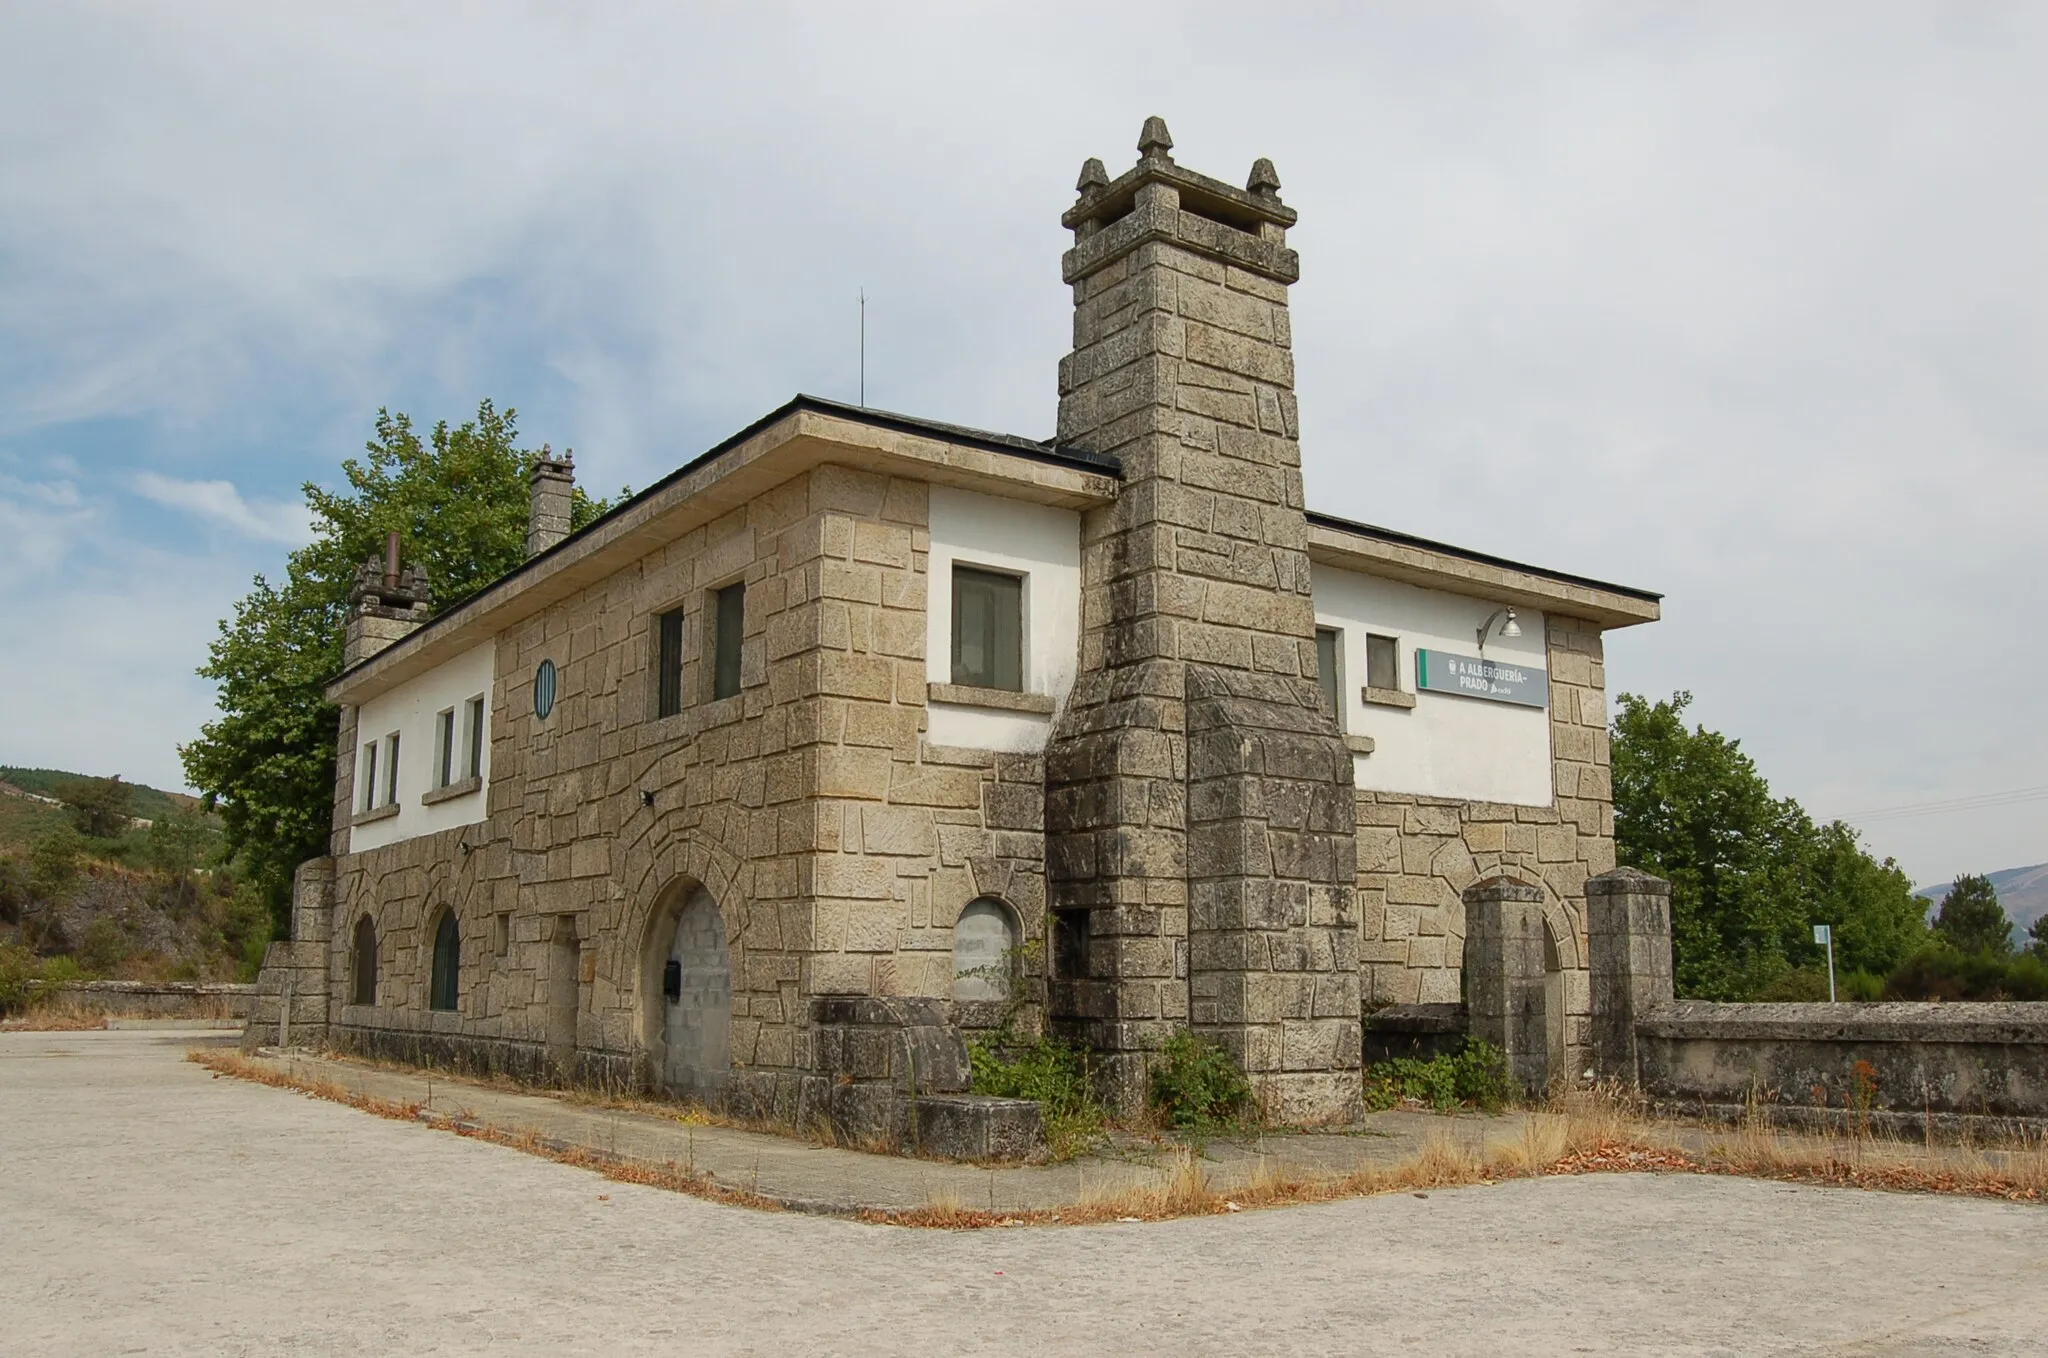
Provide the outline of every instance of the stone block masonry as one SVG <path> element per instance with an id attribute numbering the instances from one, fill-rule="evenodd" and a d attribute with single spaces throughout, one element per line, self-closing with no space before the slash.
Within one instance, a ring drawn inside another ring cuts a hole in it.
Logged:
<path id="1" fill-rule="evenodd" d="M 1348 1118 L 1358 1109 L 1360 1045 L 1351 757 L 1318 691 L 1286 287 L 1299 274 L 1270 166 L 1244 191 L 1178 168 L 1163 121 L 1151 119 L 1141 135 L 1139 164 L 1112 184 L 1097 161 L 1083 167 L 1064 272 L 1075 292 L 1074 351 L 1061 363 L 1060 441 L 1120 459 L 1125 483 L 1116 502 L 1083 517 L 1082 665 L 1047 755 L 1048 868 L 1056 903 L 1078 941 L 1052 991 L 1053 1020 L 1103 1054 L 1104 1095 L 1126 1113 L 1142 1105 L 1148 1057 L 1181 1025 L 1215 1038 L 1241 1062 L 1273 1115 L 1308 1122 Z"/>

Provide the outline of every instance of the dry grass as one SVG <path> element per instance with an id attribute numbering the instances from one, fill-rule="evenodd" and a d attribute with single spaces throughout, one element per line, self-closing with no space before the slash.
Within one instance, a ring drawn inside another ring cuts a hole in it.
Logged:
<path id="1" fill-rule="evenodd" d="M 945 1229 L 1142 1222 L 1334 1201 L 1346 1198 L 1499 1183 L 1513 1179 L 1612 1172 L 1707 1173 L 1870 1189 L 1964 1194 L 2024 1202 L 2048 1202 L 2048 1145 L 2039 1140 L 1994 1148 L 1931 1147 L 1867 1137 L 1794 1135 L 1769 1126 L 1760 1116 L 1720 1137 L 1677 1124 L 1649 1121 L 1638 1102 L 1609 1090 L 1575 1094 L 1524 1116 L 1516 1132 L 1481 1140 L 1462 1133 L 1469 1124 L 1451 1122 L 1406 1160 L 1339 1175 L 1294 1174 L 1266 1156 L 1234 1187 L 1219 1187 L 1200 1154 L 1178 1146 L 1162 1171 L 1123 1165 L 1060 1208 L 1015 1211 L 969 1208 L 953 1188 L 936 1188 L 919 1209 L 861 1211 L 859 1219 L 879 1224 Z M 213 1071 L 512 1147 L 596 1172 L 617 1182 L 638 1183 L 736 1205 L 778 1210 L 780 1204 L 756 1192 L 725 1187 L 689 1165 L 627 1161 L 523 1131 L 501 1129 L 348 1090 L 338 1083 L 280 1070 L 232 1051 L 198 1048 L 187 1058 Z M 660 1101 L 589 1095 L 577 1100 L 594 1106 L 651 1113 L 681 1122 L 749 1127 Z"/>
<path id="2" fill-rule="evenodd" d="M 0 1022 L 0 1031 L 83 1031 L 105 1029 L 109 1015 L 104 1008 L 88 1005 L 69 999 L 38 1000 L 24 1011 Z"/>

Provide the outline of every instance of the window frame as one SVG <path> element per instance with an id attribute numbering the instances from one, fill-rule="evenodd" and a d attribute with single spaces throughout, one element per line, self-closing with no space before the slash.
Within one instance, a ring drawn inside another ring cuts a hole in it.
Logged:
<path id="1" fill-rule="evenodd" d="M 375 1006 L 378 984 L 378 940 L 374 920 L 366 913 L 359 917 L 352 938 L 350 992 L 351 1004 Z"/>
<path id="2" fill-rule="evenodd" d="M 1393 635 L 1369 632 L 1366 635 L 1366 655 L 1367 667 L 1365 687 L 1388 692 L 1401 691 L 1400 670 L 1400 639 Z M 1384 674 L 1374 663 L 1376 643 L 1382 643 L 1387 653 L 1387 663 Z M 1377 682 L 1383 678 L 1388 682 Z"/>
<path id="3" fill-rule="evenodd" d="M 362 792 L 360 798 L 360 811 L 367 812 L 376 809 L 378 762 L 381 740 L 371 740 L 363 744 L 358 773 L 362 783 Z"/>
<path id="4" fill-rule="evenodd" d="M 949 679 L 954 686 L 1018 693 L 1029 692 L 1032 679 L 1028 638 L 1029 574 L 956 558 L 951 563 L 949 610 Z M 990 597 L 1013 591 L 1014 610 L 998 599 L 990 615 L 992 635 L 987 639 L 988 663 L 984 670 L 975 673 L 963 669 L 962 601 L 971 590 L 963 590 L 963 575 L 970 586 L 997 585 Z M 1005 682 L 1005 659 L 1014 667 L 1014 682 Z M 1005 637 L 1005 625 L 1014 622 L 1014 634 Z"/>
<path id="5" fill-rule="evenodd" d="M 461 933 L 459 924 L 452 909 L 444 907 L 437 915 L 430 950 L 428 1009 L 434 1012 L 460 1012 L 460 959 Z M 443 939 L 448 935 L 449 945 L 444 963 Z"/>
<path id="6" fill-rule="evenodd" d="M 658 719 L 679 715 L 684 707 L 687 609 L 679 604 L 673 608 L 655 613 L 653 623 L 654 717 Z"/>
<path id="7" fill-rule="evenodd" d="M 1343 675 L 1345 629 L 1319 624 L 1314 629 L 1318 666 L 1317 681 L 1326 706 L 1341 733 L 1346 728 Z M 1326 649 L 1328 653 L 1328 665 L 1324 663 Z"/>
<path id="8" fill-rule="evenodd" d="M 452 706 L 437 712 L 435 723 L 435 744 L 434 785 L 437 790 L 449 787 L 455 782 L 457 733 L 455 724 L 456 708 Z"/>
<path id="9" fill-rule="evenodd" d="M 712 702 L 739 696 L 744 685 L 743 670 L 743 651 L 745 631 L 745 580 L 737 580 L 710 590 L 710 606 L 707 611 L 711 643 L 706 649 L 711 662 L 707 679 L 707 691 Z"/>
<path id="10" fill-rule="evenodd" d="M 465 743 L 467 778 L 480 781 L 486 735 L 486 694 L 477 694 L 466 700 L 465 707 L 466 724 Z"/>
<path id="11" fill-rule="evenodd" d="M 384 737 L 386 767 L 384 775 L 385 798 L 382 805 L 398 805 L 398 799 L 401 744 L 401 733 L 394 730 Z"/>

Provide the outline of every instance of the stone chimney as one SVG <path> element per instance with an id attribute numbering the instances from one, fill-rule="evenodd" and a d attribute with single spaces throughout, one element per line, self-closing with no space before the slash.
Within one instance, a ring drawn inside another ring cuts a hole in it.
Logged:
<path id="1" fill-rule="evenodd" d="M 1178 166 L 1163 119 L 1145 121 L 1136 165 L 1111 181 L 1099 160 L 1085 161 L 1064 223 L 1075 235 L 1062 267 L 1075 301 L 1073 350 L 1060 364 L 1059 442 L 1120 457 L 1124 474 L 1117 502 L 1083 516 L 1082 664 L 1047 751 L 1048 873 L 1066 960 L 1051 997 L 1054 1023 L 1104 1053 L 1105 1095 L 1122 1108 L 1141 1106 L 1149 1056 L 1180 1025 L 1215 1039 L 1240 1061 L 1270 1113 L 1294 1122 L 1345 1118 L 1358 1110 L 1361 1027 L 1352 754 L 1319 695 L 1287 299 L 1300 268 L 1285 233 L 1296 220 L 1269 160 L 1256 161 L 1242 190 Z"/>
<path id="2" fill-rule="evenodd" d="M 344 641 L 344 668 L 354 667 L 420 627 L 430 616 L 430 594 L 424 570 L 416 566 L 400 566 L 400 534 L 394 530 L 388 534 L 383 559 L 372 554 L 358 568 L 357 580 L 350 594 Z"/>
<path id="3" fill-rule="evenodd" d="M 548 445 L 544 445 L 530 473 L 530 498 L 529 521 L 526 540 L 526 558 L 531 559 L 564 540 L 570 533 L 574 479 L 573 450 L 567 450 L 559 459 L 553 455 Z"/>

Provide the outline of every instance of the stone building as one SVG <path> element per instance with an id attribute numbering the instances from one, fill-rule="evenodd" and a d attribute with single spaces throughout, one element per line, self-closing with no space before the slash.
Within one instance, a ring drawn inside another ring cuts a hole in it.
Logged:
<path id="1" fill-rule="evenodd" d="M 327 690 L 342 714 L 332 854 L 301 869 L 292 942 L 275 945 L 262 983 L 274 1016 L 335 1045 L 761 1101 L 867 1080 L 938 1091 L 959 1080 L 957 1029 L 1009 1016 L 1084 1040 L 1099 1054 L 1105 1093 L 1126 1109 L 1141 1100 L 1147 1055 L 1182 1026 L 1212 1036 L 1237 1056 L 1276 1115 L 1307 1121 L 1345 1117 L 1358 1106 L 1363 1014 L 1385 1004 L 1458 1003 L 1471 902 L 1489 902 L 1488 956 L 1518 948 L 1543 977 L 1517 1001 L 1539 1034 L 1529 1073 L 1574 1071 L 1587 1037 L 1586 879 L 1614 867 L 1602 646 L 1604 631 L 1656 619 L 1658 596 L 1321 515 L 1304 507 L 1287 297 L 1299 272 L 1277 174 L 1261 159 L 1242 190 L 1178 166 L 1164 123 L 1149 119 L 1130 170 L 1083 166 L 1062 271 L 1075 299 L 1073 349 L 1060 363 L 1057 435 L 1040 443 L 799 396 L 571 536 L 567 458 L 536 466 L 528 562 L 479 594 L 429 617 L 427 584 L 392 555 L 366 564 L 351 617 L 347 668 Z"/>

